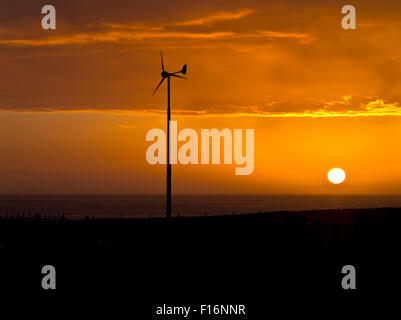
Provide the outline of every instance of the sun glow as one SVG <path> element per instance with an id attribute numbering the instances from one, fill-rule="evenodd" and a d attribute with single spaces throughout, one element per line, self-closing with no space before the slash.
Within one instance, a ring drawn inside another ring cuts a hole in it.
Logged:
<path id="1" fill-rule="evenodd" d="M 329 171 L 327 176 L 329 181 L 334 184 L 338 184 L 342 183 L 345 179 L 346 175 L 344 171 L 342 169 L 338 168 L 334 168 Z"/>

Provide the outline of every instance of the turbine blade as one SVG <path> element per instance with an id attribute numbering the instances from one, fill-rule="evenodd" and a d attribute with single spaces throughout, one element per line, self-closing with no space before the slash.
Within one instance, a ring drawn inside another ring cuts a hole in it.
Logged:
<path id="1" fill-rule="evenodd" d="M 184 79 L 188 79 L 186 77 L 180 76 L 175 74 L 171 74 L 171 76 Z"/>
<path id="2" fill-rule="evenodd" d="M 163 56 L 162 52 L 160 49 L 161 61 L 162 71 L 166 71 L 164 69 Z"/>
<path id="3" fill-rule="evenodd" d="M 153 96 L 161 85 L 165 78 L 162 78 L 161 80 L 153 92 L 152 95 Z"/>

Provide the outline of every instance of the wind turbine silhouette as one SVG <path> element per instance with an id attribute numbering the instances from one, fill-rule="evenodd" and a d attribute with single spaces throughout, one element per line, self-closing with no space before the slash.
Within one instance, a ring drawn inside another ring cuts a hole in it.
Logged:
<path id="1" fill-rule="evenodd" d="M 166 217 L 171 219 L 171 174 L 170 151 L 170 125 L 169 127 L 170 119 L 170 77 L 174 77 L 184 79 L 188 79 L 177 74 L 181 74 L 185 75 L 187 71 L 187 65 L 185 64 L 180 71 L 171 73 L 165 71 L 164 66 L 162 50 L 161 52 L 160 50 L 162 71 L 161 74 L 162 79 L 161 80 L 151 95 L 153 96 L 166 78 L 167 80 L 167 102 L 168 100 L 167 109 L 167 162 L 166 199 Z"/>

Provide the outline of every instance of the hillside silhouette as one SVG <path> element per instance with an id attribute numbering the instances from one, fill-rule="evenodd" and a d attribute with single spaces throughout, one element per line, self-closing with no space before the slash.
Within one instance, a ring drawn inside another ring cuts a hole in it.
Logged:
<path id="1" fill-rule="evenodd" d="M 137 219 L 71 220 L 63 219 L 51 220 L 41 217 L 26 219 L 0 219 L 0 246 L 2 289 L 9 293 L 34 295 L 38 297 L 85 297 L 123 301 L 129 299 L 146 315 L 155 305 L 166 303 L 248 303 L 253 313 L 263 312 L 265 298 L 271 301 L 301 301 L 323 295 L 352 299 L 387 291 L 401 283 L 399 273 L 400 261 L 398 252 L 401 241 L 401 209 L 384 209 L 339 210 L 263 213 L 240 215 L 162 219 Z M 40 269 L 45 264 L 53 264 L 57 270 L 57 294 L 43 291 L 40 286 Z M 354 265 L 357 270 L 357 291 L 343 291 L 341 285 L 341 267 L 348 264 Z"/>

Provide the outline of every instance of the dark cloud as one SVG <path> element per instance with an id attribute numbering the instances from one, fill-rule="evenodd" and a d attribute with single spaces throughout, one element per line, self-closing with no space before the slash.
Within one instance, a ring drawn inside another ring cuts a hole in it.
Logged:
<path id="1" fill-rule="evenodd" d="M 190 81 L 175 81 L 173 85 L 180 94 L 173 97 L 177 112 L 199 114 L 252 113 L 264 116 L 275 115 L 346 115 L 374 114 L 379 112 L 397 114 L 401 88 L 399 63 L 401 47 L 398 40 L 401 36 L 400 3 L 395 1 L 372 2 L 368 1 L 356 1 L 358 30 L 345 32 L 340 26 L 342 1 L 204 1 L 195 3 L 187 1 L 134 1 L 128 0 L 106 1 L 55 0 L 51 3 L 57 7 L 57 31 L 44 31 L 40 27 L 42 1 L 5 1 L 0 3 L 0 62 L 0 109 L 20 111 L 95 110 L 158 112 L 157 106 L 164 104 L 163 93 L 153 98 L 150 94 L 160 74 L 158 51 L 164 49 L 168 68 L 179 69 L 183 63 L 188 63 Z"/>

